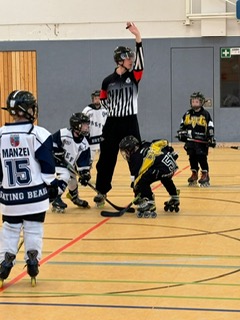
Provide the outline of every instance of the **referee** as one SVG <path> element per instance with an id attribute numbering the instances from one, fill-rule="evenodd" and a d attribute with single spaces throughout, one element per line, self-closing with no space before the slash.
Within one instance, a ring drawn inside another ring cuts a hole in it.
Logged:
<path id="1" fill-rule="evenodd" d="M 108 76 L 103 80 L 100 95 L 101 103 L 108 111 L 108 116 L 103 131 L 103 140 L 100 144 L 100 155 L 96 167 L 97 171 L 96 184 L 96 188 L 99 192 L 94 199 L 98 207 L 104 206 L 106 194 L 112 189 L 111 183 L 118 155 L 120 141 L 126 136 L 132 135 L 141 141 L 139 126 L 137 117 L 138 109 L 138 86 L 143 74 L 144 64 L 143 49 L 141 35 L 135 24 L 131 22 L 127 22 L 126 28 L 135 36 L 136 42 L 136 52 L 127 47 L 119 46 L 114 50 L 114 60 L 117 65 L 113 73 Z"/>

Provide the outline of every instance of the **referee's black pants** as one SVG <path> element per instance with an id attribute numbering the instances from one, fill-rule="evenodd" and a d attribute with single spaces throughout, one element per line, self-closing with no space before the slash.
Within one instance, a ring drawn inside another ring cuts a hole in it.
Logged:
<path id="1" fill-rule="evenodd" d="M 103 128 L 103 136 L 104 140 L 100 144 L 100 152 L 99 159 L 96 166 L 97 171 L 96 184 L 96 188 L 100 193 L 105 194 L 112 189 L 112 185 L 111 184 L 113 175 L 117 160 L 119 149 L 119 144 L 122 139 L 127 136 L 132 135 L 141 141 L 139 126 L 137 118 L 137 115 L 130 115 L 132 116 L 120 117 L 108 117 L 105 124 Z"/>

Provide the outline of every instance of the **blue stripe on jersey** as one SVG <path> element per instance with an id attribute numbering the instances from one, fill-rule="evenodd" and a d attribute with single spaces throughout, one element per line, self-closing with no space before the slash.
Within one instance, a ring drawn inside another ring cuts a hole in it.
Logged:
<path id="1" fill-rule="evenodd" d="M 38 161 L 39 161 L 41 168 L 41 172 L 46 174 L 50 174 L 55 173 L 55 164 L 53 154 L 53 143 L 52 136 L 49 136 L 43 143 L 39 141 L 41 144 L 41 145 L 35 153 L 35 156 Z"/>
<path id="2" fill-rule="evenodd" d="M 41 185 L 23 188 L 15 188 L 7 189 L 1 188 L 0 191 L 0 202 L 5 205 L 9 206 L 14 205 L 28 204 L 38 202 L 40 202 L 47 199 L 48 197 L 48 193 L 45 184 L 41 184 Z"/>

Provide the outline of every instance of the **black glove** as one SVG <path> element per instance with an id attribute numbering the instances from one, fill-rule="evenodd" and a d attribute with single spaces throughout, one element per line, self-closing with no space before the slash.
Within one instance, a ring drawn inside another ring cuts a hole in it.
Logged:
<path id="1" fill-rule="evenodd" d="M 53 202 L 58 195 L 58 184 L 56 179 L 50 184 L 52 185 L 48 185 L 46 186 L 47 190 L 50 203 Z"/>
<path id="2" fill-rule="evenodd" d="M 177 160 L 179 156 L 177 152 L 174 151 L 172 152 L 171 153 L 172 158 L 176 161 Z"/>
<path id="3" fill-rule="evenodd" d="M 90 171 L 88 170 L 83 170 L 79 172 L 79 182 L 82 184 L 80 185 L 87 186 L 88 183 L 91 178 Z"/>
<path id="4" fill-rule="evenodd" d="M 179 130 L 177 133 L 176 139 L 177 137 L 179 141 L 186 142 L 188 137 L 187 131 L 185 130 Z"/>
<path id="5" fill-rule="evenodd" d="M 167 145 L 167 147 L 166 145 L 163 149 L 162 147 L 162 152 L 164 153 L 168 153 L 169 151 L 171 154 L 174 150 L 172 146 Z"/>
<path id="6" fill-rule="evenodd" d="M 66 164 L 65 159 L 65 150 L 61 148 L 53 148 L 55 161 L 57 165 L 64 165 Z"/>
<path id="7" fill-rule="evenodd" d="M 216 147 L 216 139 L 215 141 L 214 137 L 210 137 L 208 141 L 208 146 L 214 148 Z"/>

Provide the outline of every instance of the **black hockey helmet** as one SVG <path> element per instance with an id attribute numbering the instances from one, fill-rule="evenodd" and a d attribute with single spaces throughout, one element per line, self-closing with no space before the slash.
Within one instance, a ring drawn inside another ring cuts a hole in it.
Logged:
<path id="1" fill-rule="evenodd" d="M 137 138 L 131 135 L 129 136 L 127 136 L 122 139 L 119 145 L 119 148 L 122 155 L 125 160 L 129 160 L 130 156 L 139 148 L 140 143 Z"/>
<path id="2" fill-rule="evenodd" d="M 134 60 L 135 58 L 135 52 L 131 49 L 128 47 L 123 46 L 119 46 L 115 48 L 114 53 L 114 61 L 118 64 L 120 62 L 125 60 L 126 59 L 130 59 Z"/>
<path id="3" fill-rule="evenodd" d="M 195 92 L 191 94 L 190 99 L 190 104 L 192 107 L 192 99 L 199 99 L 199 100 L 201 104 L 201 106 L 203 106 L 206 100 L 204 96 L 201 92 Z"/>
<path id="4" fill-rule="evenodd" d="M 92 92 L 91 95 L 92 101 L 94 97 L 99 97 L 100 95 L 100 90 L 96 90 Z"/>
<path id="5" fill-rule="evenodd" d="M 89 134 L 89 129 L 87 130 L 82 130 L 82 124 L 86 123 L 89 124 L 90 124 L 90 120 L 88 116 L 86 114 L 82 113 L 73 113 L 69 120 L 70 122 L 70 128 L 74 131 L 78 132 L 80 136 L 81 135 L 86 136 Z"/>
<path id="6" fill-rule="evenodd" d="M 7 106 L 6 108 L 2 108 L 2 109 L 7 110 L 10 114 L 12 116 L 18 116 L 23 117 L 31 121 L 32 123 L 37 118 L 38 114 L 38 105 L 36 99 L 32 93 L 28 91 L 18 90 L 13 90 L 9 95 L 6 102 Z"/>

